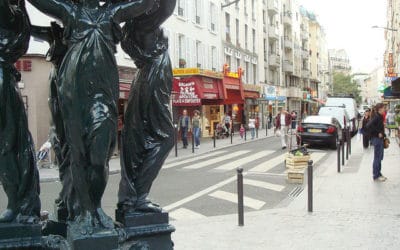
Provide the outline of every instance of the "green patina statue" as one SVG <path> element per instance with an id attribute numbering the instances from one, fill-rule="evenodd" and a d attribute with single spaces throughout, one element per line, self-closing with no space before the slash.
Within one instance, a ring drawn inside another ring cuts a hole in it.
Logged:
<path id="1" fill-rule="evenodd" d="M 117 104 L 119 92 L 118 85 L 118 72 L 114 54 L 116 50 L 115 46 L 119 41 L 120 30 L 118 24 L 127 21 L 152 9 L 154 4 L 154 0 L 134 0 L 112 4 L 101 5 L 98 0 L 82 0 L 78 1 L 56 0 L 28 0 L 39 10 L 61 21 L 65 27 L 64 38 L 67 42 L 67 51 L 58 70 L 57 85 L 59 103 L 65 130 L 65 137 L 70 153 L 70 162 L 69 167 L 71 175 L 72 189 L 68 197 L 69 226 L 82 234 L 91 234 L 98 228 L 114 229 L 113 220 L 105 214 L 101 207 L 101 201 L 108 179 L 108 163 L 115 144 L 117 125 Z"/>
<path id="2" fill-rule="evenodd" d="M 161 208 L 147 199 L 151 187 L 163 164 L 174 144 L 174 129 L 171 114 L 169 110 L 169 103 L 173 79 L 171 63 L 168 52 L 168 40 L 164 35 L 160 26 L 172 13 L 176 4 L 176 0 L 162 0 L 157 3 L 157 7 L 150 13 L 146 13 L 127 22 L 123 28 L 122 48 L 133 59 L 139 70 L 132 86 L 125 115 L 124 126 L 122 134 L 121 165 L 122 169 L 118 197 L 118 209 L 125 213 L 162 212 Z"/>
<path id="3" fill-rule="evenodd" d="M 21 77 L 19 73 L 13 65 L 20 57 L 26 53 L 29 44 L 30 32 L 30 24 L 28 16 L 26 12 L 24 0 L 1 0 L 0 3 L 0 180 L 7 195 L 8 199 L 8 205 L 6 211 L 0 215 L 0 223 L 10 222 L 27 223 L 37 223 L 40 213 L 39 186 L 39 180 L 38 171 L 36 166 L 34 148 L 32 138 L 28 128 L 27 117 L 22 99 L 16 86 Z"/>

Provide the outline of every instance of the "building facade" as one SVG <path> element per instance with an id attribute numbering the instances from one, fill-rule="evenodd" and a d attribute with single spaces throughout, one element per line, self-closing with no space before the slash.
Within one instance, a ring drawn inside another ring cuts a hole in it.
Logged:
<path id="1" fill-rule="evenodd" d="M 344 49 L 330 49 L 329 52 L 329 57 L 331 65 L 332 71 L 335 72 L 339 72 L 348 75 L 350 75 L 351 71 L 350 59 L 347 53 Z"/>

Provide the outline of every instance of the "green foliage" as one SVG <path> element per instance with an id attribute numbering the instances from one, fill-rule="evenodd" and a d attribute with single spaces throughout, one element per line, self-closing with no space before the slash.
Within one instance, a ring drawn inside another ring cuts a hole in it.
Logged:
<path id="1" fill-rule="evenodd" d="M 353 81 L 351 76 L 341 73 L 334 73 L 333 78 L 333 93 L 334 95 L 343 94 L 353 95 L 357 103 L 359 104 L 363 101 L 360 95 L 360 91 L 356 83 Z"/>

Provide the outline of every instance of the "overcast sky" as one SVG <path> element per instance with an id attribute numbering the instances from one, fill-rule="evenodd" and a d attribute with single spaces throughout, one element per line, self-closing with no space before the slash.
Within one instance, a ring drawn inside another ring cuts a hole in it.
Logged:
<path id="1" fill-rule="evenodd" d="M 328 48 L 342 48 L 346 50 L 350 57 L 353 72 L 357 72 L 361 71 L 366 73 L 383 64 L 383 54 L 385 50 L 385 46 L 384 33 L 383 29 L 372 29 L 371 27 L 375 25 L 382 26 L 386 26 L 386 0 L 298 0 L 305 8 L 315 12 L 320 23 L 324 28 L 327 35 Z"/>

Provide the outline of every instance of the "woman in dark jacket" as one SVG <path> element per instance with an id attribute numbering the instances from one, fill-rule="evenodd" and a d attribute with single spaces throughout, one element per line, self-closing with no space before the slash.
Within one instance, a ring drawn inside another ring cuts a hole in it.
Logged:
<path id="1" fill-rule="evenodd" d="M 386 181 L 387 178 L 381 174 L 381 161 L 383 160 L 384 152 L 384 145 L 383 141 L 385 136 L 384 129 L 384 120 L 383 115 L 385 111 L 385 107 L 381 102 L 375 106 L 375 114 L 372 118 L 367 124 L 366 127 L 370 135 L 372 144 L 373 144 L 374 148 L 373 172 L 373 179 L 377 181 Z"/>
<path id="2" fill-rule="evenodd" d="M 362 128 L 363 142 L 363 146 L 366 150 L 369 146 L 370 142 L 370 136 L 368 132 L 367 131 L 366 127 L 371 118 L 371 111 L 370 109 L 366 109 L 365 112 L 364 116 L 362 120 Z"/>

